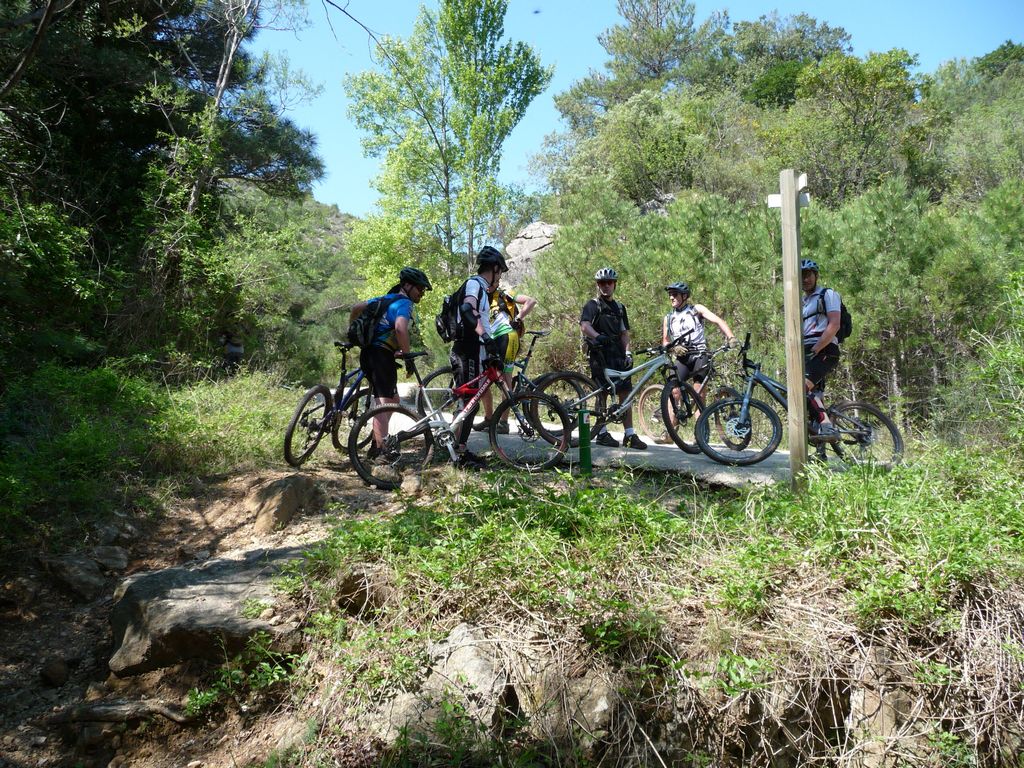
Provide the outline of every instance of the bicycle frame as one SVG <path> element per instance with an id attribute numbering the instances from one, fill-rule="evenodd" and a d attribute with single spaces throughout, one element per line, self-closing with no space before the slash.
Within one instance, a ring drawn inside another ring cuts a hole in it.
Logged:
<path id="1" fill-rule="evenodd" d="M 403 439 L 418 434 L 424 428 L 428 428 L 434 435 L 444 434 L 451 439 L 438 439 L 448 451 L 453 462 L 458 458 L 455 449 L 455 431 L 465 420 L 492 384 L 497 383 L 507 397 L 511 396 L 504 381 L 501 368 L 497 366 L 487 366 L 481 373 L 466 383 L 452 388 L 447 399 L 439 406 L 435 407 L 428 395 L 424 397 L 427 407 L 426 415 L 414 423 L 410 428 L 399 431 L 398 436 Z M 457 399 L 462 399 L 470 398 L 449 423 L 445 418 L 442 409 Z M 414 367 L 417 380 L 420 385 L 421 391 L 425 392 L 418 369 Z"/>
<path id="2" fill-rule="evenodd" d="M 657 372 L 671 361 L 671 357 L 664 351 L 650 360 L 627 371 L 621 371 L 613 369 L 603 369 L 605 377 L 610 380 L 613 384 L 603 386 L 577 400 L 564 404 L 565 410 L 576 411 L 588 400 L 607 394 L 611 394 L 615 383 L 643 371 L 644 373 L 626 397 L 619 405 L 608 412 L 605 420 L 614 421 L 620 418 L 631 406 L 637 395 Z"/>
<path id="3" fill-rule="evenodd" d="M 347 353 L 351 346 L 335 341 L 335 346 L 342 352 L 342 363 L 338 386 L 334 391 L 334 400 L 331 411 L 340 412 L 346 409 L 366 376 L 361 367 L 351 372 L 347 372 Z M 345 386 L 349 381 L 353 382 L 344 393 L 340 401 L 337 398 L 338 393 L 342 393 Z"/>

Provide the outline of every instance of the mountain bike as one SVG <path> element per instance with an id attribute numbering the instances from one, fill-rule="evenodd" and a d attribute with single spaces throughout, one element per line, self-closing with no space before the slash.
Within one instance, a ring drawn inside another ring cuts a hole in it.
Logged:
<path id="1" fill-rule="evenodd" d="M 677 382 L 673 356 L 685 353 L 685 339 L 679 338 L 664 346 L 649 347 L 639 350 L 639 354 L 649 355 L 651 359 L 629 370 L 603 369 L 605 383 L 600 384 L 582 373 L 567 371 L 552 373 L 539 387 L 540 392 L 555 399 L 570 415 L 572 429 L 576 427 L 578 413 L 588 401 L 594 400 L 593 407 L 589 409 L 595 415 L 591 435 L 597 435 L 601 427 L 611 423 L 621 422 L 625 414 L 632 406 L 641 392 L 646 390 L 652 377 L 660 371 L 664 374 L 667 386 L 682 388 L 687 394 L 684 398 L 684 403 L 704 403 L 690 384 Z M 639 379 L 621 403 L 614 403 L 614 396 L 618 383 L 634 375 L 639 375 Z M 686 411 L 680 407 L 675 410 L 677 417 L 675 429 L 677 445 L 683 447 L 681 438 L 677 439 L 681 429 L 680 425 L 689 419 Z"/>
<path id="2" fill-rule="evenodd" d="M 356 471 L 365 482 L 382 489 L 393 489 L 400 486 L 405 472 L 419 472 L 432 461 L 435 445 L 443 448 L 452 462 L 457 461 L 456 436 L 462 424 L 489 388 L 496 384 L 505 396 L 488 428 L 490 446 L 501 461 L 510 466 L 531 472 L 550 468 L 564 459 L 569 447 L 569 417 L 556 401 L 537 392 L 511 394 L 502 375 L 503 362 L 495 358 L 486 359 L 483 372 L 463 385 L 455 386 L 443 392 L 426 389 L 414 361 L 427 353 L 417 352 L 395 357 L 405 361 L 420 385 L 425 413 L 420 415 L 399 404 L 387 404 L 368 409 L 357 419 L 350 432 L 348 442 L 349 456 Z M 511 426 L 509 434 L 498 434 L 498 420 L 507 415 Z M 459 408 L 454 404 L 465 399 L 465 405 Z"/>
<path id="3" fill-rule="evenodd" d="M 750 335 L 748 333 L 741 349 L 743 369 L 750 372 L 745 376 L 745 391 L 740 397 L 721 400 L 707 407 L 696 421 L 695 436 L 702 452 L 719 463 L 744 466 L 762 462 L 778 448 L 782 437 L 782 421 L 772 407 L 752 397 L 754 386 L 760 386 L 784 411 L 788 408 L 786 386 L 761 372 L 761 365 L 749 359 Z M 815 422 L 808 421 L 809 440 L 812 444 L 829 445 L 842 460 L 852 463 L 869 463 L 887 466 L 897 464 L 902 458 L 904 447 L 902 436 L 892 420 L 875 405 L 860 401 L 842 401 L 826 408 L 826 413 L 838 432 L 838 441 L 827 443 L 814 432 Z"/>
<path id="4" fill-rule="evenodd" d="M 689 425 L 695 422 L 697 415 L 704 408 L 710 394 L 710 402 L 740 396 L 739 392 L 732 387 L 724 384 L 713 385 L 713 381 L 718 376 L 714 358 L 731 348 L 728 343 L 709 352 L 709 370 L 700 392 L 689 381 L 680 387 L 677 377 L 666 371 L 666 382 L 651 384 L 642 391 L 637 400 L 636 414 L 641 431 L 649 436 L 657 443 L 673 442 L 686 453 L 699 454 L 700 449 L 695 440 L 690 434 Z M 678 357 L 687 354 L 688 349 L 677 349 Z"/>
<path id="5" fill-rule="evenodd" d="M 542 382 L 553 374 L 546 373 L 536 379 L 529 377 L 527 372 L 536 342 L 551 333 L 547 330 L 529 330 L 520 335 L 532 337 L 525 355 L 513 363 L 514 370 L 511 391 L 516 394 L 538 390 Z M 426 412 L 424 398 L 428 396 L 439 402 L 455 385 L 455 374 L 453 366 L 447 365 L 434 370 L 425 377 L 417 393 L 416 400 L 417 411 L 423 416 Z"/>
<path id="6" fill-rule="evenodd" d="M 361 368 L 347 373 L 347 352 L 355 346 L 347 342 L 335 341 L 334 346 L 341 352 L 342 360 L 339 382 L 333 393 L 327 386 L 320 384 L 311 387 L 301 398 L 285 431 L 284 444 L 284 456 L 289 465 L 298 468 L 313 454 L 325 434 L 330 433 L 333 446 L 339 450 L 344 450 L 343 431 L 352 425 L 360 413 L 368 409 L 371 401 L 370 387 L 364 385 L 365 375 Z"/>

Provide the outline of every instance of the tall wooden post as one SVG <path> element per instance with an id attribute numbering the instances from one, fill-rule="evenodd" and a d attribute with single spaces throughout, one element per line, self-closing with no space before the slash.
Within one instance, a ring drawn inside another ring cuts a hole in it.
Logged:
<path id="1" fill-rule="evenodd" d="M 799 208 L 810 204 L 806 191 L 806 174 L 798 178 L 795 170 L 787 169 L 780 172 L 780 194 L 768 196 L 768 206 L 781 208 L 786 362 L 788 402 L 788 427 L 791 477 L 791 487 L 795 490 L 803 489 L 805 480 L 804 469 L 807 460 L 805 376 L 802 337 L 802 285 L 800 265 Z"/>

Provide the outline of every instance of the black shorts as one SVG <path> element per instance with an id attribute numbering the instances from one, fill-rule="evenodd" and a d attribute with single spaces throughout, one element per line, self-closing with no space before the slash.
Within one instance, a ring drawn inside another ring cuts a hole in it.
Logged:
<path id="1" fill-rule="evenodd" d="M 699 383 L 703 383 L 707 378 L 710 372 L 710 360 L 706 353 L 699 353 L 685 356 L 681 358 L 677 358 L 675 362 L 675 370 L 680 382 L 685 382 L 691 379 Z"/>
<path id="2" fill-rule="evenodd" d="M 603 386 L 609 383 L 604 374 L 604 368 L 616 370 L 628 370 L 625 357 L 621 349 L 612 349 L 602 346 L 591 345 L 588 350 L 590 366 L 592 377 L 599 386 Z M 615 389 L 616 393 L 629 392 L 632 388 L 631 376 L 616 382 Z"/>
<path id="3" fill-rule="evenodd" d="M 374 396 L 380 398 L 398 398 L 397 384 L 398 376 L 398 369 L 393 350 L 385 347 L 371 346 L 360 351 L 360 365 L 370 383 L 371 391 Z"/>
<path id="4" fill-rule="evenodd" d="M 810 348 L 805 348 L 805 375 L 814 385 L 817 390 L 824 391 L 826 377 L 837 367 L 840 357 L 840 351 L 837 344 L 830 344 L 816 354 L 810 357 Z"/>

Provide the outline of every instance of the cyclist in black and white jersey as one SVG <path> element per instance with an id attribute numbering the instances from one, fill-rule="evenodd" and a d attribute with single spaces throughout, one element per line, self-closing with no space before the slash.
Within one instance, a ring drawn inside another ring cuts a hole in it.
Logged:
<path id="1" fill-rule="evenodd" d="M 840 357 L 840 348 L 836 336 L 840 327 L 842 301 L 838 291 L 818 285 L 819 267 L 815 261 L 804 258 L 801 262 L 801 275 L 804 294 L 802 309 L 802 331 L 805 361 L 805 385 L 812 417 L 811 432 L 811 442 L 819 445 L 819 457 L 824 453 L 824 446 L 820 444 L 838 442 L 840 435 L 826 414 L 823 397 L 826 377 L 838 364 Z"/>
<path id="2" fill-rule="evenodd" d="M 481 373 L 483 361 L 488 357 L 500 357 L 502 353 L 491 332 L 490 309 L 488 295 L 496 289 L 502 273 L 509 271 L 506 262 L 501 252 L 490 246 L 484 246 L 477 254 L 478 274 L 465 281 L 462 302 L 459 311 L 464 333 L 453 344 L 449 360 L 454 369 L 456 384 L 461 385 L 475 378 Z M 459 466 L 472 469 L 479 469 L 486 466 L 486 460 L 468 450 L 467 443 L 479 405 L 467 416 L 457 436 L 457 450 L 459 454 Z"/>
<path id="3" fill-rule="evenodd" d="M 735 343 L 735 337 L 728 324 L 720 317 L 703 305 L 690 302 L 690 288 L 686 282 L 677 282 L 665 287 L 669 295 L 672 309 L 663 320 L 663 331 L 662 344 L 666 345 L 683 336 L 689 354 L 676 358 L 675 367 L 680 382 L 684 382 L 692 378 L 694 382 L 694 389 L 699 393 L 706 381 L 710 368 L 705 331 L 705 322 L 710 322 L 717 326 L 730 344 Z"/>

